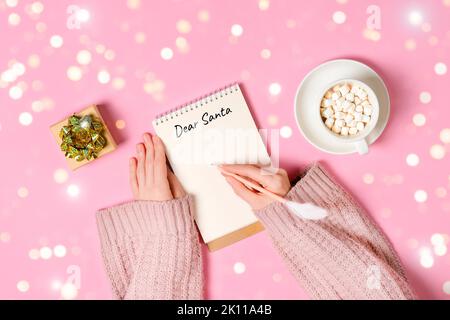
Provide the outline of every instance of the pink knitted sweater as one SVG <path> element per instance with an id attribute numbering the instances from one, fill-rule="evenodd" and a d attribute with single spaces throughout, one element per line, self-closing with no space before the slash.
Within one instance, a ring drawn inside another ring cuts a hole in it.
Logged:
<path id="1" fill-rule="evenodd" d="M 317 222 L 300 219 L 292 215 L 281 203 L 274 203 L 255 213 L 265 227 L 276 249 L 301 286 L 315 299 L 414 299 L 415 295 L 408 283 L 400 261 L 390 243 L 381 231 L 349 194 L 328 175 L 321 166 L 316 164 L 310 168 L 288 194 L 287 198 L 302 202 L 311 202 L 327 209 L 330 213 L 327 218 Z M 101 210 L 96 214 L 104 263 L 112 285 L 114 297 L 120 299 L 203 299 L 203 282 L 202 259 L 199 238 L 192 215 L 192 200 L 189 195 L 183 198 L 164 202 L 136 201 Z"/>

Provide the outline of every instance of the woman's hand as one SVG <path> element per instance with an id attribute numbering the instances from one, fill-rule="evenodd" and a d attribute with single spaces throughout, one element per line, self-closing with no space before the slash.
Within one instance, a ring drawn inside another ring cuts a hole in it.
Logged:
<path id="1" fill-rule="evenodd" d="M 260 185 L 264 188 L 282 197 L 287 194 L 291 187 L 288 176 L 285 170 L 280 169 L 275 173 L 273 173 L 257 166 L 253 165 L 223 165 L 220 167 L 229 172 L 236 174 Z M 274 201 L 274 200 L 263 194 L 255 190 L 250 189 L 242 183 L 230 176 L 223 175 L 236 194 L 248 203 L 255 210 L 262 209 Z"/>
<path id="2" fill-rule="evenodd" d="M 133 195 L 135 200 L 141 200 L 164 201 L 182 197 L 186 194 L 178 180 L 171 170 L 167 168 L 166 158 L 164 146 L 160 138 L 155 135 L 152 137 L 148 132 L 143 135 L 144 143 L 137 144 L 136 148 L 137 156 L 130 159 L 130 182 Z"/>

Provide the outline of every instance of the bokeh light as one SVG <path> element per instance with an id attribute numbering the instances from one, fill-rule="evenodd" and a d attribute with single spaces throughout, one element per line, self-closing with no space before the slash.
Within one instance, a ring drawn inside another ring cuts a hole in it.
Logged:
<path id="1" fill-rule="evenodd" d="M 67 76 L 69 80 L 74 81 L 80 81 L 83 75 L 81 68 L 80 68 L 77 66 L 70 66 L 67 70 Z"/>
<path id="2" fill-rule="evenodd" d="M 70 184 L 67 188 L 67 193 L 70 197 L 75 198 L 79 196 L 80 190 L 78 186 L 74 184 Z"/>
<path id="3" fill-rule="evenodd" d="M 428 198 L 428 195 L 426 191 L 422 190 L 418 190 L 414 192 L 414 197 L 417 202 L 422 203 L 426 202 Z"/>
<path id="4" fill-rule="evenodd" d="M 442 143 L 449 144 L 450 144 L 450 128 L 444 128 L 446 129 L 442 129 L 439 136 Z"/>
<path id="5" fill-rule="evenodd" d="M 68 177 L 68 174 L 66 170 L 61 168 L 54 170 L 54 172 L 53 177 L 55 182 L 59 184 L 61 184 L 67 181 Z"/>
<path id="6" fill-rule="evenodd" d="M 40 257 L 45 260 L 47 260 L 51 258 L 53 253 L 52 254 L 52 249 L 46 246 L 40 248 Z"/>
<path id="7" fill-rule="evenodd" d="M 61 297 L 62 299 L 67 300 L 72 300 L 77 298 L 78 294 L 78 288 L 73 284 L 69 282 L 63 284 L 60 291 Z"/>
<path id="8" fill-rule="evenodd" d="M 421 113 L 418 113 L 413 116 L 413 124 L 416 126 L 421 127 L 425 125 L 426 123 L 426 119 L 425 115 Z"/>
<path id="9" fill-rule="evenodd" d="M 374 175 L 370 173 L 367 173 L 363 175 L 363 182 L 366 184 L 373 184 L 375 180 L 375 179 Z"/>
<path id="10" fill-rule="evenodd" d="M 431 268 L 434 264 L 434 258 L 430 249 L 423 247 L 425 248 L 421 248 L 419 252 L 420 258 L 420 264 L 425 268 Z"/>
<path id="11" fill-rule="evenodd" d="M 432 145 L 430 149 L 430 154 L 433 159 L 439 160 L 444 158 L 446 153 L 446 152 L 445 148 L 441 145 L 435 144 L 436 145 Z"/>
<path id="12" fill-rule="evenodd" d="M 108 71 L 106 70 L 100 70 L 97 75 L 97 78 L 98 82 L 102 84 L 106 84 L 110 82 L 111 77 Z"/>
<path id="13" fill-rule="evenodd" d="M 430 93 L 427 91 L 423 91 L 422 93 L 421 91 L 419 98 L 421 103 L 426 104 L 430 103 L 432 98 Z"/>
<path id="14" fill-rule="evenodd" d="M 408 154 L 406 158 L 406 162 L 409 166 L 414 167 L 418 165 L 420 161 L 420 159 L 418 155 L 413 153 L 409 154 Z"/>
<path id="15" fill-rule="evenodd" d="M 29 126 L 33 121 L 33 116 L 28 112 L 22 112 L 19 116 L 19 123 L 24 126 Z"/>
<path id="16" fill-rule="evenodd" d="M 160 50 L 162 51 L 160 53 L 163 60 L 171 60 L 173 56 L 173 52 L 172 49 L 166 47 Z"/>
<path id="17" fill-rule="evenodd" d="M 281 127 L 280 131 L 280 135 L 281 137 L 286 139 L 291 137 L 292 135 L 292 129 L 288 126 L 285 126 Z"/>
<path id="18" fill-rule="evenodd" d="M 185 19 L 180 19 L 182 20 L 177 21 L 176 26 L 176 28 L 180 33 L 185 34 L 189 33 L 192 29 L 192 27 L 189 21 Z"/>
<path id="19" fill-rule="evenodd" d="M 59 35 L 53 35 L 50 39 L 50 45 L 54 48 L 60 48 L 62 47 L 64 42 L 62 37 Z"/>
<path id="20" fill-rule="evenodd" d="M 333 13 L 332 20 L 337 24 L 342 24 L 346 22 L 347 18 L 346 14 L 344 12 L 340 11 L 337 11 Z"/>
<path id="21" fill-rule="evenodd" d="M 24 198 L 28 197 L 29 193 L 28 189 L 25 187 L 20 187 L 17 192 L 17 193 L 20 198 Z"/>
<path id="22" fill-rule="evenodd" d="M 81 65 L 87 65 L 91 62 L 92 58 L 92 57 L 91 53 L 87 50 L 80 50 L 77 55 L 77 62 Z"/>
<path id="23" fill-rule="evenodd" d="M 80 9 L 76 12 L 75 16 L 78 21 L 84 23 L 89 21 L 91 16 L 89 11 L 85 9 Z"/>
<path id="24" fill-rule="evenodd" d="M 30 287 L 29 282 L 25 280 L 22 280 L 17 283 L 17 287 L 18 291 L 24 293 L 28 291 L 29 291 Z"/>
<path id="25" fill-rule="evenodd" d="M 422 24 L 423 20 L 423 16 L 421 12 L 417 10 L 412 10 L 408 15 L 408 19 L 410 24 L 417 26 Z"/>
<path id="26" fill-rule="evenodd" d="M 443 62 L 439 62 L 435 64 L 434 69 L 435 73 L 438 75 L 445 75 L 447 72 L 447 66 Z"/>
<path id="27" fill-rule="evenodd" d="M 268 49 L 263 49 L 260 54 L 262 58 L 267 60 L 268 59 L 271 57 L 271 51 Z"/>
<path id="28" fill-rule="evenodd" d="M 67 251 L 65 246 L 63 245 L 56 245 L 53 249 L 53 254 L 57 257 L 61 258 L 65 256 Z"/>
<path id="29" fill-rule="evenodd" d="M 131 10 L 136 10 L 140 8 L 141 4 L 141 0 L 127 0 L 127 4 L 128 8 L 133 9 Z"/>
<path id="30" fill-rule="evenodd" d="M 245 272 L 246 271 L 246 267 L 244 263 L 240 262 L 236 262 L 233 267 L 234 272 L 237 274 L 241 274 Z"/>
<path id="31" fill-rule="evenodd" d="M 14 86 L 10 88 L 9 93 L 10 98 L 14 100 L 18 100 L 22 98 L 23 94 L 23 89 L 18 86 Z"/>
<path id="32" fill-rule="evenodd" d="M 12 26 L 17 26 L 19 25 L 21 21 L 21 17 L 16 13 L 10 13 L 8 17 L 8 23 Z"/>
<path id="33" fill-rule="evenodd" d="M 243 27 L 239 24 L 233 24 L 231 28 L 231 33 L 234 37 L 238 37 L 242 36 L 242 35 L 244 31 Z"/>
<path id="34" fill-rule="evenodd" d="M 29 249 L 28 255 L 31 260 L 38 260 L 40 257 L 40 251 L 37 249 L 31 249 L 30 251 Z"/>
<path id="35" fill-rule="evenodd" d="M 197 15 L 198 20 L 202 22 L 208 22 L 210 19 L 210 15 L 208 10 L 203 9 L 199 11 Z"/>
<path id="36" fill-rule="evenodd" d="M 276 96 L 280 94 L 282 90 L 281 84 L 277 82 L 276 82 L 269 84 L 269 94 L 273 96 Z"/>

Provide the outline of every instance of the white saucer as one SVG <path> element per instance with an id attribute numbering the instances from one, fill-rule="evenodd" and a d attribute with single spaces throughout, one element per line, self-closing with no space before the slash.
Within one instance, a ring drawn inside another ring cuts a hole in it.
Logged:
<path id="1" fill-rule="evenodd" d="M 336 154 L 348 154 L 357 152 L 354 144 L 350 143 L 336 141 L 323 133 L 320 127 L 315 123 L 317 119 L 316 113 L 318 108 L 316 99 L 325 85 L 341 79 L 355 79 L 363 82 L 370 86 L 377 96 L 379 102 L 380 110 L 378 122 L 376 126 L 366 139 L 369 145 L 373 143 L 380 136 L 387 124 L 390 112 L 390 101 L 388 91 L 381 77 L 372 69 L 366 65 L 357 61 L 345 59 L 339 59 L 326 62 L 318 66 L 308 73 L 299 86 L 296 95 L 294 105 L 294 111 L 297 123 L 299 128 L 306 140 L 319 149 L 326 152 Z"/>

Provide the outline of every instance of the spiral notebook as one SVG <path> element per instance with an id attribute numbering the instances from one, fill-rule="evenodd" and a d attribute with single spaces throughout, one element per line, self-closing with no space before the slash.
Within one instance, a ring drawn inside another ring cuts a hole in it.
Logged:
<path id="1" fill-rule="evenodd" d="M 193 196 L 195 200 L 194 217 L 204 242 L 208 245 L 209 250 L 213 251 L 227 246 L 262 230 L 263 228 L 247 203 L 237 197 L 217 168 L 217 164 L 248 163 L 266 165 L 270 165 L 270 158 L 238 84 L 234 84 L 217 91 L 157 117 L 153 122 L 153 126 L 157 134 L 164 142 L 169 162 L 174 172 L 187 192 Z"/>

